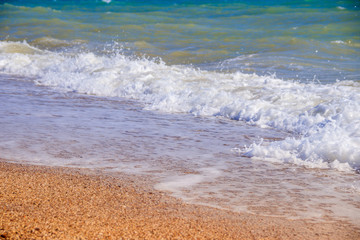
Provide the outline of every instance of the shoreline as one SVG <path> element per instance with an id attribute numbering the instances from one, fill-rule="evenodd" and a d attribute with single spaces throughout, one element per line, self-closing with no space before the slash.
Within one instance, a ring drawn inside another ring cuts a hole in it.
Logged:
<path id="1" fill-rule="evenodd" d="M 199 205 L 187 204 L 165 193 L 154 189 L 147 183 L 147 179 L 137 176 L 132 176 L 120 173 L 115 176 L 111 176 L 95 170 L 27 165 L 25 164 L 9 163 L 0 158 L 0 239 L 143 239 L 360 239 L 360 228 L 343 221 L 315 223 L 309 220 L 291 220 L 279 217 L 270 217 L 245 213 L 238 213 Z"/>

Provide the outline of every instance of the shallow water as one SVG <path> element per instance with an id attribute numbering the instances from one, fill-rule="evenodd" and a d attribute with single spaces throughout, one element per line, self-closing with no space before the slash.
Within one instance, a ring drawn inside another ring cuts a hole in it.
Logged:
<path id="1" fill-rule="evenodd" d="M 46 87 L 39 87 L 21 78 L 11 77 L 3 75 L 1 79 L 1 96 L 0 123 L 2 127 L 0 142 L 1 157 L 13 161 L 33 164 L 100 169 L 107 172 L 120 172 L 149 175 L 157 184 L 156 189 L 168 191 L 188 202 L 202 204 L 233 210 L 275 216 L 285 216 L 291 218 L 309 218 L 314 220 L 335 219 L 349 220 L 356 224 L 360 224 L 358 217 L 360 213 L 360 182 L 357 174 L 343 173 L 332 170 L 324 170 L 308 169 L 289 164 L 272 164 L 241 156 L 231 149 L 257 142 L 261 138 L 271 141 L 281 140 L 288 135 L 274 130 L 248 126 L 242 123 L 225 119 L 221 117 L 205 118 L 181 114 L 164 114 L 144 110 L 139 103 L 119 98 L 104 98 L 73 93 L 61 93 Z"/>
<path id="2" fill-rule="evenodd" d="M 238 72 L 228 73 L 198 69 L 191 66 L 179 65 L 169 65 L 159 60 L 132 57 L 116 52 L 109 55 L 99 55 L 92 53 L 60 53 L 38 49 L 24 42 L 0 42 L 0 70 L 6 74 L 23 76 L 25 81 L 33 82 L 40 86 L 48 86 L 60 92 L 74 92 L 111 98 L 123 98 L 135 100 L 142 104 L 144 109 L 166 113 L 189 113 L 196 116 L 209 117 L 219 116 L 263 128 L 270 128 L 283 132 L 290 132 L 289 136 L 281 141 L 269 142 L 255 142 L 247 147 L 243 146 L 234 150 L 247 156 L 263 160 L 304 165 L 310 167 L 331 168 L 343 171 L 353 171 L 360 167 L 360 83 L 352 81 L 340 81 L 330 84 L 306 83 L 279 79 L 274 76 L 262 76 Z"/>
<path id="3" fill-rule="evenodd" d="M 260 1 L 256 3 L 252 1 L 99 1 L 25 1 L 16 0 L 0 2 L 0 157 L 14 161 L 45 165 L 96 168 L 112 172 L 123 172 L 148 175 L 157 182 L 156 188 L 167 191 L 187 201 L 235 210 L 293 218 L 344 219 L 360 225 L 360 180 L 356 170 L 360 168 L 360 25 L 359 7 L 354 1 L 292 1 Z"/>

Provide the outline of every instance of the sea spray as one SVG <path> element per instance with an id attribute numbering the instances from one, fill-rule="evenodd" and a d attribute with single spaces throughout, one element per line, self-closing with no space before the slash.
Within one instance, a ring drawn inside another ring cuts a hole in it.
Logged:
<path id="1" fill-rule="evenodd" d="M 360 165 L 360 83 L 352 81 L 340 81 L 328 84 L 304 83 L 279 79 L 271 75 L 263 76 L 238 72 L 228 73 L 202 70 L 183 65 L 168 65 L 161 61 L 154 61 L 150 59 L 129 57 L 119 53 L 108 55 L 100 55 L 91 52 L 83 53 L 60 53 L 40 50 L 26 43 L 2 41 L 0 45 L 0 73 L 21 75 L 33 80 L 36 84 L 52 87 L 62 91 L 70 91 L 107 97 L 117 97 L 135 99 L 145 104 L 145 109 L 173 113 L 189 113 L 199 116 L 218 116 L 241 121 L 264 128 L 271 128 L 290 133 L 294 136 L 281 141 L 275 141 L 266 146 L 255 144 L 245 154 L 249 156 L 264 159 L 277 159 L 284 162 L 311 165 L 318 167 L 333 167 L 339 169 L 357 169 Z"/>

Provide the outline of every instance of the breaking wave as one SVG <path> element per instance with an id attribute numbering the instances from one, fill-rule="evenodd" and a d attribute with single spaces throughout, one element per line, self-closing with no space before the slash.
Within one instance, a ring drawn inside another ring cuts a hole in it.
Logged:
<path id="1" fill-rule="evenodd" d="M 292 137 L 279 141 L 255 143 L 248 147 L 237 149 L 241 154 L 250 157 L 279 162 L 288 162 L 312 167 L 333 168 L 346 171 L 360 168 L 360 83 L 353 81 L 340 81 L 329 84 L 304 83 L 279 79 L 274 76 L 260 76 L 255 74 L 233 73 L 200 70 L 187 65 L 168 65 L 161 61 L 130 57 L 119 53 L 101 55 L 90 52 L 82 53 L 70 53 L 45 51 L 32 46 L 25 42 L 17 42 L 1 41 L 0 46 L 0 73 L 23 76 L 39 85 L 50 86 L 62 91 L 70 91 L 107 97 L 119 97 L 138 100 L 144 103 L 146 109 L 174 113 L 190 113 L 200 116 L 218 116 L 241 121 L 264 128 L 272 128 L 292 133 Z"/>

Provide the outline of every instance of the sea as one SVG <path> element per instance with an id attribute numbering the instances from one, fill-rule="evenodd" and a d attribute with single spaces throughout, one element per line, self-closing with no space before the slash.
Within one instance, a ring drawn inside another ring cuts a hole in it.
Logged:
<path id="1" fill-rule="evenodd" d="M 360 2 L 356 0 L 331 1 L 315 0 L 257 0 L 146 0 L 79 0 L 75 1 L 55 0 L 0 0 L 0 158 L 13 162 L 39 165 L 94 169 L 106 173 L 125 173 L 148 177 L 155 188 L 191 203 L 200 204 L 232 211 L 315 221 L 347 221 L 360 227 Z"/>

